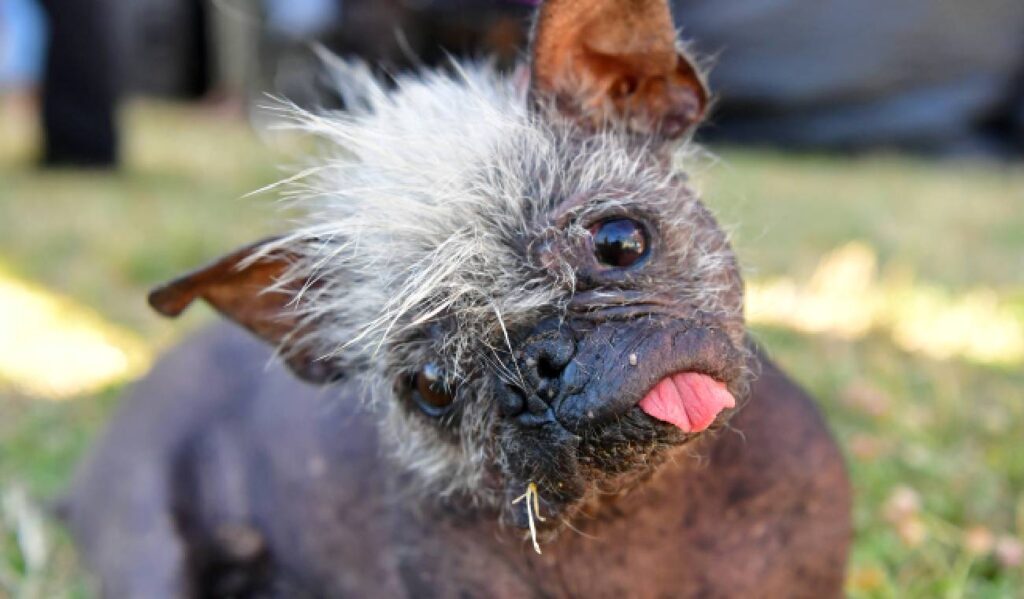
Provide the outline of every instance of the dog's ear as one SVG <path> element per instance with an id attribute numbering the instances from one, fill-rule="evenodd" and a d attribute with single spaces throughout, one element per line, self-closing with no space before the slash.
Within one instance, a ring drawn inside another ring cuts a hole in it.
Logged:
<path id="1" fill-rule="evenodd" d="M 709 95 L 703 78 L 697 67 L 680 49 L 667 0 L 547 0 L 541 7 L 533 32 L 531 93 L 535 102 L 554 106 L 562 114 L 593 128 L 609 123 L 620 125 L 637 134 L 676 140 L 691 131 L 704 117 L 708 107 Z"/>
<path id="2" fill-rule="evenodd" d="M 298 344 L 304 338 L 303 329 L 310 324 L 304 321 L 295 301 L 297 293 L 306 285 L 306 281 L 289 279 L 288 272 L 299 258 L 298 254 L 278 244 L 278 238 L 271 238 L 242 248 L 204 267 L 169 282 L 153 290 L 148 299 L 151 306 L 164 316 L 177 317 L 196 299 L 203 299 L 224 316 L 246 328 L 257 336 L 279 348 L 286 363 L 302 379 L 316 383 L 326 383 L 340 378 L 341 373 L 335 365 L 316 356 L 311 349 Z"/>

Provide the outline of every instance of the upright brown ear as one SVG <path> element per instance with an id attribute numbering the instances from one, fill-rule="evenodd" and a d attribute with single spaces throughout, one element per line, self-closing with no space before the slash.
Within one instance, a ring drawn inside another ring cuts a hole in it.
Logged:
<path id="1" fill-rule="evenodd" d="M 246 328 L 262 339 L 280 348 L 285 361 L 298 376 L 310 382 L 325 383 L 339 378 L 341 373 L 334 365 L 315 356 L 310 348 L 295 344 L 303 338 L 303 327 L 307 326 L 293 302 L 304 281 L 289 281 L 284 278 L 289 268 L 295 264 L 298 255 L 286 249 L 271 247 L 278 239 L 270 238 L 242 248 L 206 266 L 167 283 L 153 290 L 148 297 L 150 305 L 161 314 L 171 317 L 179 316 L 193 301 L 201 298 L 223 315 Z"/>
<path id="2" fill-rule="evenodd" d="M 673 139 L 682 137 L 704 118 L 709 100 L 703 77 L 687 56 L 679 51 L 673 22 L 667 0 L 548 0 L 542 5 L 534 31 L 532 93 L 537 101 L 553 101 L 560 112 L 594 128 L 608 121 L 622 124 L 635 133 Z"/>

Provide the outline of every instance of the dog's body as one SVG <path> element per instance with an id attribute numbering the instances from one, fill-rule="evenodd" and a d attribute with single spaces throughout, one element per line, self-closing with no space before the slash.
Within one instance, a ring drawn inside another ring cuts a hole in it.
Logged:
<path id="1" fill-rule="evenodd" d="M 266 367 L 271 353 L 241 331 L 225 325 L 208 330 L 171 352 L 135 390 L 75 493 L 73 522 L 86 562 L 103 576 L 107 596 L 161 598 L 192 594 L 185 584 L 202 584 L 199 595 L 349 597 L 824 597 L 840 595 L 849 534 L 849 493 L 843 461 L 810 399 L 765 359 L 749 405 L 732 420 L 732 428 L 709 438 L 633 493 L 618 499 L 607 513 L 573 523 L 580 532 L 567 532 L 536 556 L 526 541 L 499 530 L 494 513 L 464 514 L 456 508 L 428 509 L 410 503 L 380 447 L 373 424 L 354 398 L 325 403 L 321 389 L 299 382 L 281 366 Z"/>
<path id="2" fill-rule="evenodd" d="M 218 329 L 178 349 L 138 388 L 72 491 L 68 521 L 110 597 L 269 596 L 824 596 L 840 594 L 849 535 L 849 489 L 841 459 L 809 400 L 752 347 L 744 327 L 742 278 L 725 234 L 698 198 L 672 153 L 707 112 L 708 96 L 701 73 L 678 47 L 666 0 L 547 0 L 537 21 L 529 84 L 479 66 L 398 79 L 389 87 L 347 62 L 337 65 L 349 115 L 290 114 L 300 127 L 323 137 L 335 154 L 293 181 L 291 195 L 308 205 L 308 222 L 290 235 L 249 246 L 154 291 L 149 301 L 161 313 L 174 317 L 199 298 L 272 345 L 295 374 L 330 391 L 305 386 L 278 367 L 264 371 L 272 355 L 233 331 Z M 528 531 L 534 554 L 513 527 Z"/>

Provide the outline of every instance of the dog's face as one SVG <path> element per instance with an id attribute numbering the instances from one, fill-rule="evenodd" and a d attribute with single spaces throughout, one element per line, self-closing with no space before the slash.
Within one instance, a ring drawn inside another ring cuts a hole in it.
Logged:
<path id="1" fill-rule="evenodd" d="M 510 522 L 527 525 L 525 504 L 512 502 L 532 486 L 552 527 L 601 496 L 629 488 L 697 436 L 721 426 L 748 393 L 741 278 L 724 234 L 671 163 L 669 148 L 701 118 L 707 100 L 695 69 L 677 51 L 665 2 L 550 2 L 537 23 L 531 91 L 520 82 L 469 66 L 454 76 L 435 74 L 402 79 L 389 91 L 353 65 L 337 65 L 353 112 L 346 116 L 295 115 L 300 126 L 336 144 L 339 154 L 305 176 L 294 194 L 307 202 L 310 223 L 291 236 L 246 249 L 155 292 L 150 301 L 164 313 L 177 314 L 196 296 L 280 347 L 285 358 L 302 377 L 324 383 L 343 378 L 365 387 L 397 459 L 418 478 L 426 494 L 464 499 L 499 508 Z M 656 35 L 622 39 L 623 24 L 650 28 Z M 618 35 L 615 54 L 599 53 L 592 44 Z M 565 47 L 565 39 L 588 39 Z"/>
<path id="2" fill-rule="evenodd" d="M 381 348 L 372 381 L 391 405 L 389 430 L 403 462 L 434 480 L 433 488 L 471 492 L 476 498 L 506 507 L 515 522 L 525 525 L 523 506 L 511 504 L 533 482 L 538 488 L 544 514 L 569 514 L 587 501 L 622 488 L 649 474 L 675 448 L 722 423 L 746 392 L 742 284 L 724 235 L 681 177 L 666 173 L 658 158 L 615 138 L 577 140 L 550 130 L 530 154 L 514 148 L 515 165 L 483 162 L 481 174 L 503 180 L 466 181 L 466 188 L 448 197 L 481 195 L 458 205 L 468 213 L 446 212 L 436 225 L 450 229 L 404 247 L 387 247 L 396 254 L 418 256 L 391 276 L 402 282 L 379 299 L 396 305 L 386 318 L 390 332 L 370 335 Z M 415 220 L 425 222 L 440 209 L 433 204 Z M 527 142 L 510 138 L 511 146 Z"/>

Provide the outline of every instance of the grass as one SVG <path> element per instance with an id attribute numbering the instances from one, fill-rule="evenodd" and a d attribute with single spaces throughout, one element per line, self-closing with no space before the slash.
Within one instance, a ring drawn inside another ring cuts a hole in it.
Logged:
<path id="1" fill-rule="evenodd" d="M 697 176 L 719 218 L 731 228 L 753 289 L 792 289 L 798 298 L 792 313 L 754 319 L 754 334 L 818 398 L 847 454 L 856 489 L 856 538 L 847 591 L 855 597 L 1024 597 L 1024 570 L 1014 553 L 1024 538 L 1024 366 L 1008 348 L 1005 361 L 955 342 L 980 330 L 982 346 L 998 332 L 1011 349 L 1024 330 L 1024 169 L 1017 165 L 922 161 L 894 156 L 842 157 L 800 156 L 722 149 L 719 164 L 700 168 Z M 23 134 L 15 140 L 0 118 L 0 273 L 65 298 L 156 351 L 212 318 L 199 310 L 180 323 L 167 323 L 150 314 L 143 301 L 145 289 L 233 247 L 285 226 L 268 200 L 239 197 L 278 178 L 291 153 L 259 144 L 243 126 L 198 110 L 148 104 L 131 107 L 126 114 L 126 168 L 116 175 L 70 171 L 44 174 L 31 168 Z M 67 482 L 74 465 L 114 408 L 123 380 L 59 401 L 0 382 L 0 597 L 89 597 L 92 593 L 65 536 L 53 525 L 36 523 L 35 516 Z M 801 320 L 814 307 L 832 319 Z M 45 540 L 47 552 L 33 551 L 37 539 Z M 865 321 L 859 308 L 873 306 Z"/>

